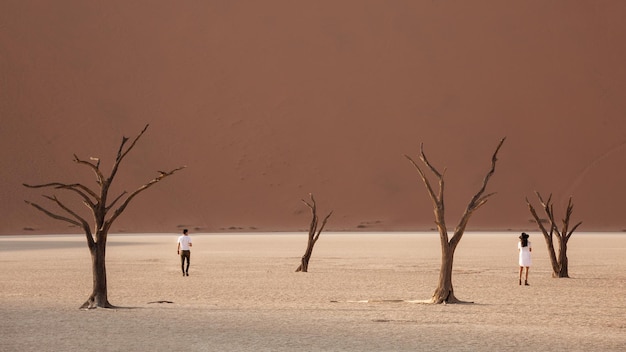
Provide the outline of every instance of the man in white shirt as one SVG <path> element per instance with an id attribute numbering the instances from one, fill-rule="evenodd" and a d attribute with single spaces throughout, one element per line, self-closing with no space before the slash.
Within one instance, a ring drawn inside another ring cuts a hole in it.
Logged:
<path id="1" fill-rule="evenodd" d="M 192 246 L 192 242 L 191 238 L 188 234 L 188 229 L 183 229 L 183 235 L 178 238 L 177 252 L 181 258 L 181 267 L 183 276 L 189 276 L 188 272 L 190 263 L 190 249 Z M 185 266 L 185 261 L 187 262 L 186 267 Z"/>

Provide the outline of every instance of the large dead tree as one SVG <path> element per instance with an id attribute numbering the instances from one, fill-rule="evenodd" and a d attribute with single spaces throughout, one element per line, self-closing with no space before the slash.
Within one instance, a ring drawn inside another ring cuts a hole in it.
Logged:
<path id="1" fill-rule="evenodd" d="M 114 164 L 110 173 L 106 178 L 100 167 L 100 159 L 92 157 L 88 160 L 81 159 L 74 153 L 74 162 L 90 169 L 94 172 L 99 190 L 94 190 L 80 183 L 67 183 L 55 182 L 35 185 L 23 184 L 29 188 L 40 188 L 67 191 L 78 196 L 93 215 L 93 221 L 92 225 L 82 216 L 68 206 L 55 195 L 43 195 L 49 200 L 58 208 L 55 212 L 36 203 L 25 201 L 30 205 L 54 219 L 61 220 L 81 228 L 85 233 L 88 247 L 91 255 L 93 280 L 92 292 L 81 308 L 115 308 L 108 302 L 106 269 L 105 260 L 107 236 L 112 224 L 122 213 L 133 199 L 139 194 L 165 178 L 184 168 L 179 167 L 170 171 L 158 171 L 158 176 L 129 194 L 125 191 L 114 198 L 109 203 L 109 191 L 122 161 L 133 148 L 148 128 L 147 124 L 133 141 L 127 146 L 128 138 L 123 136 Z"/>
<path id="2" fill-rule="evenodd" d="M 570 196 L 564 219 L 562 219 L 562 230 L 559 229 L 555 220 L 554 210 L 551 193 L 546 202 L 538 192 L 535 192 L 544 211 L 549 220 L 547 221 L 540 219 L 535 209 L 526 197 L 526 200 L 529 210 L 543 235 L 547 245 L 552 267 L 552 278 L 569 278 L 567 251 L 567 244 L 573 233 L 583 222 L 579 222 L 570 229 L 570 220 L 573 209 L 572 199 Z M 555 251 L 555 236 L 559 246 L 558 257 Z M 546 228 L 544 222 L 548 222 L 550 227 L 549 232 Z"/>
<path id="3" fill-rule="evenodd" d="M 451 238 L 449 236 L 445 221 L 444 192 L 444 173 L 439 172 L 429 161 L 424 153 L 423 144 L 421 144 L 420 151 L 420 159 L 424 165 L 428 168 L 438 181 L 439 186 L 438 193 L 434 189 L 422 168 L 410 157 L 406 155 L 405 156 L 417 170 L 424 184 L 433 203 L 435 222 L 439 231 L 442 256 L 438 285 L 431 299 L 431 303 L 439 304 L 444 303 L 468 303 L 459 300 L 455 297 L 452 281 L 453 261 L 455 251 L 463 235 L 469 220 L 474 211 L 483 206 L 494 193 L 484 194 L 488 183 L 495 170 L 497 155 L 506 138 L 502 138 L 491 158 L 491 168 L 484 178 L 481 187 L 478 191 L 472 198 L 466 208 Z"/>
<path id="4" fill-rule="evenodd" d="M 311 199 L 311 203 L 304 200 L 301 201 L 311 209 L 312 217 L 311 223 L 309 228 L 308 239 L 307 247 L 305 252 L 301 259 L 301 263 L 296 270 L 296 272 L 308 272 L 308 266 L 312 253 L 315 244 L 318 240 L 320 235 L 333 211 L 330 212 L 323 220 L 320 227 L 319 224 L 319 219 L 317 215 L 317 211 L 316 204 L 315 200 L 312 194 L 309 194 Z"/>

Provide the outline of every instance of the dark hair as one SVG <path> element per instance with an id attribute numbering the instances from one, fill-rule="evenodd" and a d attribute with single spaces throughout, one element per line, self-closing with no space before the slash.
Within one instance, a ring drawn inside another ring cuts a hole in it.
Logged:
<path id="1" fill-rule="evenodd" d="M 184 229 L 183 232 L 183 234 L 187 234 L 188 233 L 188 229 Z"/>
<path id="2" fill-rule="evenodd" d="M 524 234 L 523 232 L 519 238 L 521 239 L 521 246 L 523 247 L 527 247 L 528 245 L 528 240 L 529 236 L 528 234 L 524 232 Z"/>

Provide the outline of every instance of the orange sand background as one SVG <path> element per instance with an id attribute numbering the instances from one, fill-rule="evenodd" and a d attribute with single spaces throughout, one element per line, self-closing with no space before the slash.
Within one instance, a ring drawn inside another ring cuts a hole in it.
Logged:
<path id="1" fill-rule="evenodd" d="M 308 209 L 299 201 L 311 192 L 317 196 L 321 212 L 336 211 L 328 226 L 333 231 L 412 231 L 433 229 L 431 204 L 416 173 L 402 154 L 417 155 L 422 142 L 431 161 L 442 170 L 446 167 L 448 222 L 453 225 L 481 182 L 499 139 L 507 136 L 490 190 L 499 193 L 469 222 L 472 230 L 534 229 L 523 199 L 534 192 L 553 193 L 558 215 L 562 214 L 569 195 L 575 197 L 574 221 L 583 220 L 583 231 L 624 231 L 624 210 L 626 166 L 626 65 L 626 4 L 622 1 L 285 1 L 193 1 L 62 1 L 3 1 L 0 5 L 0 196 L 0 234 L 75 233 L 79 230 L 45 217 L 25 204 L 22 200 L 42 200 L 40 192 L 23 188 L 21 183 L 80 182 L 95 187 L 90 171 L 72 164 L 72 155 L 101 157 L 104 171 L 108 172 L 122 136 L 135 136 L 147 122 L 152 126 L 122 167 L 114 194 L 135 189 L 162 171 L 187 164 L 188 168 L 140 196 L 114 226 L 112 232 L 177 232 L 183 226 L 202 232 L 247 231 L 297 231 L 308 227 Z"/>

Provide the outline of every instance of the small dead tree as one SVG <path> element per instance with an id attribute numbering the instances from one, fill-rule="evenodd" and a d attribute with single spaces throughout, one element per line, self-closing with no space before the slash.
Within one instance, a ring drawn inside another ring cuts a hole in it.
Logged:
<path id="1" fill-rule="evenodd" d="M 569 278 L 568 266 L 567 249 L 568 242 L 574 232 L 583 222 L 579 222 L 570 229 L 570 220 L 573 209 L 572 199 L 570 196 L 564 219 L 562 219 L 562 228 L 560 231 L 555 220 L 554 210 L 551 193 L 546 202 L 538 191 L 535 192 L 544 211 L 548 218 L 550 228 L 548 232 L 543 222 L 539 217 L 535 209 L 527 198 L 526 199 L 529 210 L 543 235 L 547 245 L 552 267 L 552 278 Z M 559 248 L 558 257 L 555 251 L 554 241 L 555 236 L 558 242 Z"/>
<path id="2" fill-rule="evenodd" d="M 25 187 L 37 189 L 41 188 L 66 191 L 73 193 L 79 197 L 92 214 L 94 219 L 93 230 L 87 220 L 69 207 L 55 195 L 44 195 L 43 197 L 53 202 L 59 209 L 55 212 L 35 203 L 29 201 L 25 202 L 52 218 L 63 221 L 79 227 L 85 232 L 87 243 L 91 256 L 93 281 L 92 292 L 81 308 L 85 309 L 98 308 L 115 308 L 108 302 L 106 269 L 105 260 L 107 236 L 112 224 L 122 213 L 137 195 L 165 178 L 184 168 L 179 167 L 170 171 L 158 171 L 158 176 L 129 194 L 125 191 L 109 202 L 109 191 L 121 163 L 126 156 L 133 148 L 150 125 L 146 125 L 134 140 L 127 146 L 128 138 L 123 136 L 112 170 L 107 178 L 100 169 L 100 159 L 91 157 L 89 161 L 81 159 L 74 153 L 74 162 L 87 167 L 95 173 L 97 183 L 99 187 L 98 192 L 80 183 L 67 183 L 55 182 L 35 185 L 23 184 Z M 117 208 L 113 208 L 118 204 Z"/>
<path id="3" fill-rule="evenodd" d="M 484 194 L 488 183 L 495 170 L 497 155 L 506 138 L 503 138 L 499 143 L 495 151 L 492 156 L 490 169 L 483 180 L 482 186 L 469 202 L 454 232 L 453 236 L 449 238 L 448 232 L 445 221 L 444 192 L 444 173 L 440 173 L 428 160 L 424 152 L 423 145 L 421 143 L 420 152 L 420 159 L 425 166 L 434 174 L 439 184 L 439 189 L 436 193 L 429 180 L 420 166 L 410 157 L 406 155 L 405 156 L 417 170 L 424 184 L 433 203 L 435 222 L 439 231 L 442 256 L 438 285 L 431 299 L 431 303 L 439 304 L 444 303 L 471 303 L 458 300 L 455 296 L 452 281 L 453 261 L 455 251 L 463 235 L 470 218 L 474 211 L 483 206 L 494 193 Z"/>
<path id="4" fill-rule="evenodd" d="M 308 242 L 306 250 L 304 254 L 301 259 L 301 263 L 296 270 L 296 272 L 308 272 L 308 267 L 309 261 L 311 257 L 314 246 L 318 239 L 326 224 L 328 219 L 332 215 L 333 211 L 330 212 L 323 220 L 318 230 L 319 220 L 317 214 L 316 202 L 312 194 L 309 195 L 311 199 L 311 203 L 304 200 L 301 201 L 311 209 L 312 217 L 308 235 Z"/>

